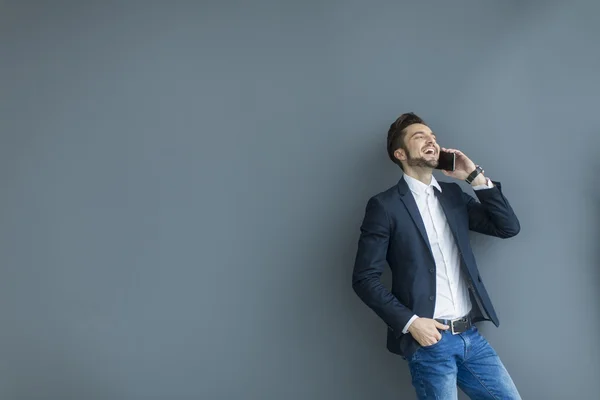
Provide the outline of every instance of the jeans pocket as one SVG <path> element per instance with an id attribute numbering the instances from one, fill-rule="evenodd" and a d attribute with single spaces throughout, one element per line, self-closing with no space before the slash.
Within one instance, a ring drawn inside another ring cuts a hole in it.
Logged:
<path id="1" fill-rule="evenodd" d="M 440 353 L 438 349 L 442 347 L 443 343 L 441 343 L 446 341 L 444 332 L 441 332 L 441 336 L 440 340 L 433 344 L 432 345 L 424 346 L 417 343 L 418 346 L 412 355 L 407 359 L 410 363 L 414 363 L 419 361 L 423 359 L 438 358 Z"/>
<path id="2" fill-rule="evenodd" d="M 438 346 L 444 339 L 444 332 L 440 332 L 441 334 L 441 338 L 435 343 L 431 345 L 424 346 L 420 346 L 421 348 L 426 350 L 434 348 Z"/>

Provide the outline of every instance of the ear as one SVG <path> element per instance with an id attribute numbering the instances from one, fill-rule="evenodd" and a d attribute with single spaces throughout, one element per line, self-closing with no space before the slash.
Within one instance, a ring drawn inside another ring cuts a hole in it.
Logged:
<path id="1" fill-rule="evenodd" d="M 394 157 L 401 161 L 406 161 L 406 154 L 404 150 L 405 149 L 399 148 L 394 153 Z"/>

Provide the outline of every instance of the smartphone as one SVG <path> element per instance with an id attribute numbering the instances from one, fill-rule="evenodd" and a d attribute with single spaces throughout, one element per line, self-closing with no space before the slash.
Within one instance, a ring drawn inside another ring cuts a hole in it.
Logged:
<path id="1" fill-rule="evenodd" d="M 450 171 L 454 171 L 455 169 L 455 155 L 456 154 L 447 152 L 441 151 L 440 150 L 439 156 L 438 165 L 435 169 Z"/>

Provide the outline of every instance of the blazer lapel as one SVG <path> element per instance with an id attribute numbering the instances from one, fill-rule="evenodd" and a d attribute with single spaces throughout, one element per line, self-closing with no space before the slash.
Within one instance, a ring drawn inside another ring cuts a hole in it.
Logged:
<path id="1" fill-rule="evenodd" d="M 398 188 L 400 195 L 400 197 L 421 235 L 421 236 L 430 252 L 431 254 L 431 249 L 429 241 L 425 227 L 422 218 L 415 200 L 410 191 L 408 185 L 402 177 L 398 184 Z"/>

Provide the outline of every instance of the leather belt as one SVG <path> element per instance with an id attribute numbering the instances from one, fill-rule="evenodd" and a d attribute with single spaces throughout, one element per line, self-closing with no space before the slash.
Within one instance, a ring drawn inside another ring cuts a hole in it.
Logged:
<path id="1" fill-rule="evenodd" d="M 450 326 L 450 330 L 454 335 L 462 333 L 468 330 L 473 324 L 469 315 L 464 317 L 451 320 L 447 319 L 437 319 L 435 320 L 441 323 Z"/>

